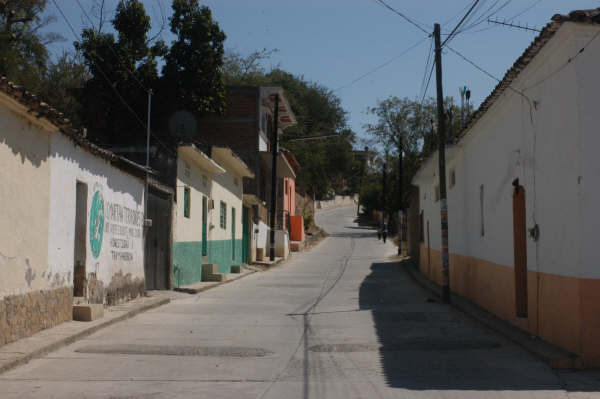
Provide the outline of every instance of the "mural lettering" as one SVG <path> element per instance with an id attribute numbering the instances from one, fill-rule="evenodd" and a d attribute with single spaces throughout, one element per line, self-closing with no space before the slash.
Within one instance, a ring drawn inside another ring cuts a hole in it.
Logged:
<path id="1" fill-rule="evenodd" d="M 134 240 L 141 239 L 142 235 L 143 216 L 143 212 L 134 210 L 122 205 L 106 201 L 106 216 L 105 231 L 113 237 L 109 241 L 111 257 L 115 261 L 122 261 L 129 262 L 133 260 L 133 253 L 131 252 L 134 246 Z"/>

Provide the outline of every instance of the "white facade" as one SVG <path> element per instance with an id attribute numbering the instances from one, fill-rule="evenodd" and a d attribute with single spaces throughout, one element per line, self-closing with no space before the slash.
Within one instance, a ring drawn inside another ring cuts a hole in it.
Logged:
<path id="1" fill-rule="evenodd" d="M 531 333 L 581 356 L 578 366 L 600 365 L 600 344 L 597 339 L 600 322 L 600 276 L 596 239 L 600 218 L 596 208 L 600 200 L 600 157 L 596 154 L 600 144 L 597 121 L 600 87 L 597 67 L 600 63 L 600 41 L 591 39 L 600 32 L 600 25 L 589 23 L 561 22 L 556 31 L 511 82 L 456 143 L 447 149 L 446 178 L 447 185 L 451 290 L 470 299 L 504 319 Z M 422 214 L 423 230 L 419 262 L 421 270 L 435 280 L 441 282 L 441 254 L 440 207 L 436 187 L 439 183 L 437 153 L 427 159 L 412 181 L 419 189 L 419 210 Z M 513 223 L 513 195 L 516 182 L 525 193 L 526 255 L 526 275 L 516 273 L 516 235 Z M 535 237 L 536 225 L 540 234 Z"/>
<path id="2" fill-rule="evenodd" d="M 76 212 L 76 191 L 77 183 L 83 183 L 87 188 L 85 241 L 86 245 L 85 268 L 88 281 L 95 279 L 101 282 L 105 290 L 115 290 L 131 284 L 143 287 L 144 277 L 144 242 L 143 238 L 144 202 L 144 183 L 139 179 L 118 169 L 103 159 L 74 144 L 70 139 L 57 132 L 51 138 L 50 209 L 48 243 L 48 270 L 41 276 L 56 284 L 73 286 L 73 282 Z"/>
<path id="3" fill-rule="evenodd" d="M 566 23 L 511 85 L 531 99 L 532 105 L 517 93 L 508 89 L 457 144 L 448 149 L 446 173 L 449 216 L 449 249 L 451 253 L 476 257 L 502 265 L 513 265 L 512 183 L 516 178 L 525 189 L 527 209 L 527 228 L 539 224 L 540 240 L 527 242 L 528 267 L 537 271 L 579 277 L 600 278 L 600 268 L 596 267 L 593 234 L 600 222 L 592 206 L 600 200 L 600 187 L 594 182 L 600 174 L 600 164 L 594 150 L 600 139 L 593 109 L 600 87 L 594 67 L 600 60 L 600 44 L 596 41 L 585 51 L 585 55 L 559 73 L 537 85 L 586 44 L 598 28 Z M 435 153 L 421 169 L 413 181 L 419 188 L 421 209 L 430 224 L 431 248 L 440 250 L 440 204 L 435 199 L 435 188 L 438 183 L 438 162 Z M 481 235 L 480 191 L 483 185 L 484 236 Z M 450 175 L 454 171 L 456 186 L 450 187 Z"/>

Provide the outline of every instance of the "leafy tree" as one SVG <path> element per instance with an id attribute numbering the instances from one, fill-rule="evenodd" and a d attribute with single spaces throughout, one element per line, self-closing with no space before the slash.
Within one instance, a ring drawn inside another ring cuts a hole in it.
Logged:
<path id="1" fill-rule="evenodd" d="M 1 0 L 0 5 L 0 74 L 7 77 L 16 83 L 37 92 L 44 73 L 48 59 L 46 44 L 61 39 L 60 35 L 55 33 L 41 34 L 39 30 L 54 21 L 53 16 L 42 17 L 42 13 L 48 0 Z"/>
<path id="2" fill-rule="evenodd" d="M 240 85 L 265 86 L 270 84 L 269 80 L 266 76 L 267 73 L 262 63 L 272 57 L 279 50 L 275 49 L 270 50 L 263 48 L 264 49 L 254 51 L 247 56 L 244 56 L 237 51 L 229 50 L 225 50 L 223 69 L 223 76 L 226 84 L 231 86 Z"/>
<path id="3" fill-rule="evenodd" d="M 166 55 L 161 86 L 163 93 L 165 104 L 175 104 L 179 107 L 185 108 L 200 114 L 215 113 L 223 113 L 225 104 L 224 83 L 222 73 L 224 49 L 223 43 L 227 37 L 212 16 L 210 9 L 204 6 L 200 7 L 197 0 L 173 0 L 172 8 L 173 12 L 170 21 L 171 32 L 177 36 Z"/>
<path id="4" fill-rule="evenodd" d="M 117 38 L 111 33 L 104 33 L 91 27 L 83 30 L 81 41 L 75 43 L 76 49 L 81 52 L 91 76 L 80 93 L 79 100 L 83 106 L 82 119 L 89 125 L 91 136 L 105 144 L 135 142 L 145 135 L 143 125 L 145 119 L 147 104 L 147 89 L 154 87 L 158 79 L 157 58 L 165 54 L 165 45 L 160 41 L 151 46 L 148 39 L 148 33 L 150 29 L 150 19 L 146 14 L 143 4 L 138 0 L 120 0 L 117 6 L 112 24 L 117 34 Z"/>
<path id="5" fill-rule="evenodd" d="M 437 138 L 435 132 L 435 127 L 437 119 L 437 108 L 435 100 L 430 98 L 422 103 L 406 98 L 390 97 L 378 102 L 376 106 L 368 109 L 369 113 L 376 116 L 377 122 L 365 125 L 365 128 L 375 145 L 390 151 L 392 155 L 398 157 L 398 161 L 392 168 L 394 179 L 394 184 L 390 185 L 391 191 L 396 193 L 393 197 L 393 201 L 385 204 L 387 212 L 405 209 L 411 177 L 417 172 L 419 159 L 423 153 L 428 153 L 437 149 Z M 452 98 L 446 98 L 445 107 L 452 116 L 459 115 L 459 110 L 454 104 Z M 449 121 L 449 137 L 459 131 L 460 122 L 457 117 Z"/>
<path id="6" fill-rule="evenodd" d="M 47 66 L 40 87 L 39 93 L 40 97 L 57 109 L 61 111 L 77 126 L 83 127 L 84 125 L 80 117 L 82 112 L 81 105 L 77 99 L 77 97 L 86 84 L 89 77 L 89 73 L 83 61 L 81 56 L 68 52 L 64 52 L 56 61 L 50 61 Z"/>

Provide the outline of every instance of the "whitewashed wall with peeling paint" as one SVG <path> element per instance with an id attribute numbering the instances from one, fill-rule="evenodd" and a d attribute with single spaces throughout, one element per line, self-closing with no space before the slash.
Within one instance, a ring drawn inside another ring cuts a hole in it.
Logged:
<path id="1" fill-rule="evenodd" d="M 26 107 L 0 92 L 0 299 L 10 295 L 15 295 L 46 288 L 48 283 L 38 278 L 47 270 L 47 251 L 50 165 L 48 160 L 50 134 L 56 128 L 45 120 L 39 120 L 28 113 Z"/>
<path id="2" fill-rule="evenodd" d="M 144 279 L 143 213 L 144 201 L 144 185 L 141 180 L 114 167 L 104 160 L 75 145 L 68 138 L 61 134 L 54 134 L 51 139 L 50 212 L 48 242 L 48 271 L 40 278 L 45 278 L 49 284 L 73 285 L 75 230 L 76 186 L 78 181 L 87 184 L 86 249 L 86 275 L 95 272 L 106 288 L 116 274 L 124 276 L 130 274 L 132 279 Z M 101 214 L 92 214 L 91 210 L 95 196 L 103 205 Z M 97 252 L 91 249 L 91 236 L 96 236 L 96 243 L 101 236 L 101 243 Z"/>

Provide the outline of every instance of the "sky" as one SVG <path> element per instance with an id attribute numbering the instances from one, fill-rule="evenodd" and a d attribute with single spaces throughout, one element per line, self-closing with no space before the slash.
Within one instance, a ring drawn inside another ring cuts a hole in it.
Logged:
<path id="1" fill-rule="evenodd" d="M 199 2 L 211 8 L 213 16 L 227 36 L 225 47 L 246 54 L 264 48 L 278 50 L 265 65 L 267 69 L 276 65 L 287 71 L 331 89 L 341 99 L 343 108 L 348 112 L 348 126 L 364 138 L 364 125 L 376 121 L 366 110 L 389 96 L 407 97 L 420 100 L 424 89 L 423 80 L 431 42 L 427 34 L 375 0 L 207 0 Z M 538 33 L 488 23 L 485 16 L 494 11 L 493 18 L 540 29 L 549 22 L 554 14 L 599 7 L 599 2 L 590 0 L 481 0 L 473 12 L 473 19 L 462 27 L 468 27 L 481 18 L 481 23 L 455 36 L 449 45 L 495 77 L 501 78 Z M 427 32 L 432 32 L 434 23 L 441 23 L 442 34 L 450 32 L 475 0 L 383 0 L 392 8 L 408 17 Z M 493 89 L 497 82 L 446 49 L 442 56 L 444 95 L 459 98 L 459 87 L 466 85 L 471 89 L 473 106 L 477 107 Z M 67 40 L 51 45 L 50 50 L 54 55 L 72 49 L 73 34 L 53 2 L 49 0 L 45 13 L 57 18 L 46 30 L 60 33 Z M 55 0 L 78 34 L 89 23 L 75 0 Z M 161 23 L 161 8 L 168 18 L 171 2 L 166 0 L 143 0 L 156 32 Z M 96 0 L 78 0 L 93 19 L 92 6 Z M 435 74 L 427 90 L 427 96 L 435 96 Z M 118 0 L 105 0 L 108 13 L 114 10 Z M 168 42 L 173 38 L 167 27 L 161 36 Z"/>

